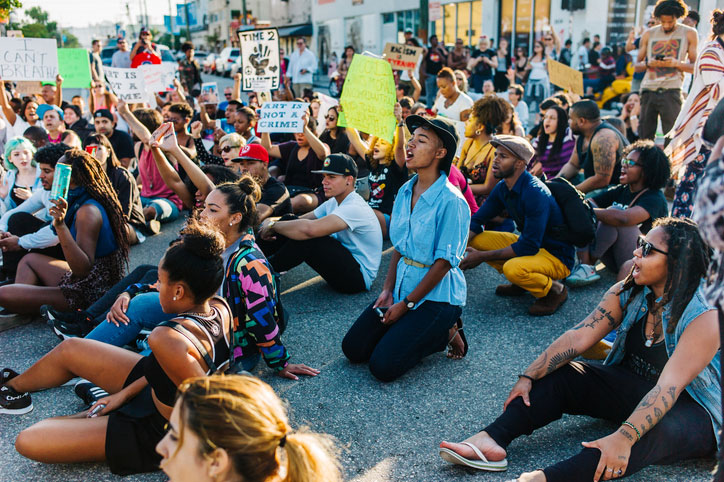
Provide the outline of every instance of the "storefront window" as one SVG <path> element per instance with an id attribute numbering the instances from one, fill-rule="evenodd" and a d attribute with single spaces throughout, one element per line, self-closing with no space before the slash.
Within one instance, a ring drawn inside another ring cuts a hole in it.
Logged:
<path id="1" fill-rule="evenodd" d="M 476 0 L 472 2 L 472 27 L 470 33 L 470 44 L 472 47 L 476 47 L 480 36 L 483 35 L 482 28 L 482 0 Z M 492 0 L 488 0 L 489 2 Z"/>
<path id="2" fill-rule="evenodd" d="M 511 43 L 513 40 L 513 13 L 515 8 L 515 46 L 524 48 L 526 52 L 530 51 L 532 42 L 541 38 L 544 27 L 550 24 L 550 0 L 535 0 L 535 14 L 534 35 L 531 37 L 531 16 L 533 8 L 533 0 L 501 0 L 500 37 L 505 38 Z"/>
<path id="3" fill-rule="evenodd" d="M 454 46 L 455 41 L 456 23 L 456 4 L 448 4 L 443 6 L 443 19 L 444 23 L 443 28 L 443 35 L 441 39 L 444 45 L 450 46 Z"/>

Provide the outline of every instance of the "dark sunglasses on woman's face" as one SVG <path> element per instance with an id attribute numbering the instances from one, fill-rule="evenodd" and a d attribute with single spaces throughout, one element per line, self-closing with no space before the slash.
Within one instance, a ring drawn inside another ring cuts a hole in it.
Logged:
<path id="1" fill-rule="evenodd" d="M 626 158 L 621 161 L 621 165 L 624 166 L 628 167 L 628 168 L 636 166 L 642 167 L 642 165 L 633 160 L 629 158 Z"/>
<path id="2" fill-rule="evenodd" d="M 642 234 L 638 239 L 637 244 L 638 248 L 641 249 L 641 256 L 646 258 L 651 251 L 655 251 L 668 256 L 668 252 L 655 247 L 651 243 L 647 241 Z"/>
<path id="3" fill-rule="evenodd" d="M 328 115 L 324 117 L 326 119 L 324 120 L 329 120 L 333 121 L 337 119 L 334 117 L 328 116 Z"/>
<path id="4" fill-rule="evenodd" d="M 225 153 L 229 153 L 232 149 L 240 147 L 238 146 L 226 146 L 222 148 L 221 147 L 221 152 Z"/>

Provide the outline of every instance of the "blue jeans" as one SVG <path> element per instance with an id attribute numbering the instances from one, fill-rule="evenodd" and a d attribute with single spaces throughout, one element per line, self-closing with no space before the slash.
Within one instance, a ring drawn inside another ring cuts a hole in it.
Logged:
<path id="1" fill-rule="evenodd" d="M 427 106 L 431 108 L 433 105 L 436 97 L 437 91 L 436 75 L 431 74 L 427 74 L 425 81 L 426 96 L 427 102 Z"/>
<path id="2" fill-rule="evenodd" d="M 353 363 L 369 362 L 369 369 L 374 376 L 382 381 L 392 381 L 399 377 L 419 363 L 424 357 L 445 349 L 448 341 L 449 330 L 459 318 L 462 312 L 462 307 L 442 302 L 426 301 L 415 309 L 407 312 L 396 322 L 388 326 L 382 324 L 378 315 L 372 307 L 374 303 L 366 308 L 344 337 L 342 347 L 345 356 Z"/>
<path id="3" fill-rule="evenodd" d="M 103 321 L 86 336 L 86 338 L 95 340 L 121 347 L 134 341 L 143 329 L 153 330 L 159 323 L 173 319 L 176 315 L 163 312 L 160 304 L 158 292 L 141 293 L 130 300 L 126 314 L 130 321 L 127 325 L 121 323 L 118 327 L 108 321 Z"/>
<path id="4" fill-rule="evenodd" d="M 155 219 L 163 223 L 175 221 L 179 217 L 180 211 L 176 205 L 168 199 L 164 198 L 150 198 L 141 196 L 141 203 L 144 208 L 149 206 L 153 207 L 156 213 Z"/>

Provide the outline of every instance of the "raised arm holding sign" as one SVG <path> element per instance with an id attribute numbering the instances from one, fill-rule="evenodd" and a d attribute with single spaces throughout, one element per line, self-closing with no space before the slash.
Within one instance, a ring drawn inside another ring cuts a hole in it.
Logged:
<path id="1" fill-rule="evenodd" d="M 266 102 L 261 106 L 259 118 L 256 128 L 256 132 L 283 133 L 299 133 L 304 131 L 304 125 L 303 116 L 306 111 L 310 103 L 296 102 Z"/>
<path id="2" fill-rule="evenodd" d="M 242 90 L 246 92 L 274 90 L 279 88 L 280 71 L 279 40 L 277 29 L 272 28 L 268 29 L 262 29 L 242 31 L 238 32 L 241 54 Z"/>

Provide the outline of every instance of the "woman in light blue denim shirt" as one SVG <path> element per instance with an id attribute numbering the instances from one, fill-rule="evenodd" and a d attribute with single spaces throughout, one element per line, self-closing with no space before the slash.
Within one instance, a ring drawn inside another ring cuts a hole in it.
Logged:
<path id="1" fill-rule="evenodd" d="M 352 363 L 368 362 L 373 375 L 384 382 L 394 380 L 416 365 L 423 358 L 450 345 L 449 358 L 463 358 L 467 352 L 467 342 L 462 331 L 461 312 L 466 300 L 466 283 L 459 265 L 466 250 L 470 211 L 461 193 L 447 179 L 458 140 L 454 125 L 443 119 L 428 120 L 412 114 L 405 121 L 412 136 L 405 149 L 406 167 L 418 173 L 398 190 L 391 217 L 390 238 L 394 246 L 383 290 L 375 302 L 367 307 L 347 333 L 341 345 L 345 354 Z"/>
<path id="2" fill-rule="evenodd" d="M 521 475 L 519 481 L 592 481 L 614 479 L 630 475 L 651 464 L 668 464 L 683 460 L 714 455 L 717 448 L 716 435 L 722 424 L 718 321 L 717 312 L 705 300 L 700 286 L 708 264 L 708 250 L 699 235 L 696 224 L 687 219 L 661 218 L 634 251 L 633 267 L 628 277 L 611 288 L 591 315 L 557 339 L 519 377 L 504 405 L 504 413 L 482 431 L 459 444 L 444 442 L 440 444 L 440 455 L 449 462 L 483 470 L 503 470 L 507 468 L 506 449 L 512 440 L 559 419 L 564 413 L 591 416 L 620 424 L 612 434 L 591 442 L 583 442 L 584 449 L 575 456 L 543 469 Z M 617 329 L 617 340 L 604 364 L 571 361 L 595 345 L 613 329 Z"/>

